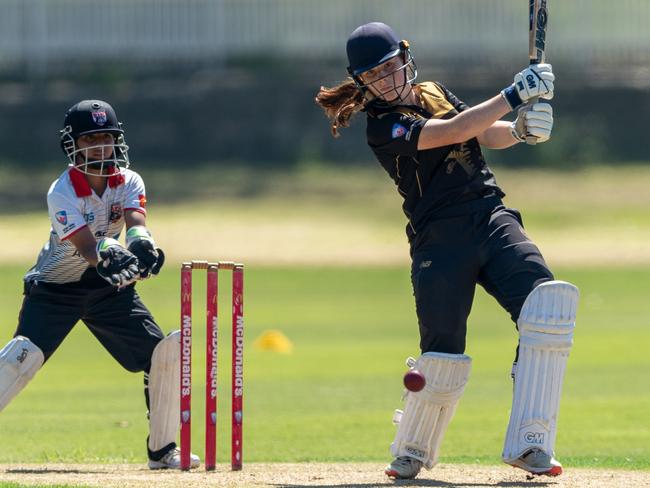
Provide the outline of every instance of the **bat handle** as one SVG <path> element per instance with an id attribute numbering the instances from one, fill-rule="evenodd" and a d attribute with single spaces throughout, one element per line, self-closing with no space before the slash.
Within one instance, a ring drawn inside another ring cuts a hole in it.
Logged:
<path id="1" fill-rule="evenodd" d="M 533 136 L 527 134 L 526 139 L 526 144 L 534 146 L 537 142 L 537 138 Z M 529 102 L 531 106 L 539 101 L 539 97 L 534 97 L 529 100 Z"/>
<path id="2" fill-rule="evenodd" d="M 527 135 L 526 140 L 526 144 L 535 146 L 537 142 L 537 138 L 533 136 Z M 545 61 L 542 59 L 532 59 L 532 57 L 529 61 L 529 65 L 537 64 Z M 539 101 L 539 97 L 534 97 L 529 100 L 529 102 L 531 106 Z"/>

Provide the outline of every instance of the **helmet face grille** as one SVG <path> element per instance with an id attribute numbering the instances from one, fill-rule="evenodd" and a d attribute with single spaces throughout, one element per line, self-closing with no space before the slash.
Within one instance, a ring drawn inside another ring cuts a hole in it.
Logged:
<path id="1" fill-rule="evenodd" d="M 410 91 L 410 85 L 414 82 L 417 77 L 417 67 L 409 49 L 403 52 L 404 56 L 404 62 L 391 71 L 373 80 L 364 82 L 359 75 L 353 77 L 354 81 L 366 100 L 379 104 L 393 104 L 403 102 Z M 389 79 L 388 88 L 382 89 L 381 85 Z M 395 58 L 403 53 L 399 52 Z M 389 58 L 385 62 L 393 58 Z"/>
<path id="2" fill-rule="evenodd" d="M 121 134 L 114 138 L 114 144 L 99 144 L 81 148 L 77 146 L 76 139 L 72 137 L 70 126 L 62 129 L 61 146 L 69 161 L 69 166 L 73 167 L 86 174 L 109 177 L 117 173 L 121 173 L 130 166 L 128 151 L 129 147 L 125 142 L 124 136 Z M 96 152 L 100 152 L 100 157 L 91 158 L 90 154 Z"/>

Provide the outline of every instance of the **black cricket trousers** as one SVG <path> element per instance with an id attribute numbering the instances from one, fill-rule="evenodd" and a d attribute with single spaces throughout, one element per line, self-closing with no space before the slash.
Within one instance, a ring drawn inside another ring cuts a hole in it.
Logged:
<path id="1" fill-rule="evenodd" d="M 539 250 L 525 233 L 520 213 L 514 209 L 506 208 L 497 197 L 489 197 L 446 208 L 439 212 L 412 241 L 412 264 L 411 275 L 419 324 L 422 352 L 464 353 L 466 344 L 467 319 L 470 313 L 477 282 L 498 301 L 516 323 L 525 299 L 534 288 L 543 282 L 554 279 Z"/>
<path id="2" fill-rule="evenodd" d="M 22 335 L 28 338 L 42 350 L 46 360 L 52 355 L 79 320 L 83 322 L 109 353 L 127 370 L 132 372 L 149 371 L 151 356 L 156 345 L 164 338 L 164 334 L 138 295 L 133 284 L 119 291 L 98 276 L 99 281 L 93 279 L 93 286 L 83 286 L 81 282 L 68 284 L 55 284 L 40 282 L 26 282 L 23 302 L 15 335 Z"/>

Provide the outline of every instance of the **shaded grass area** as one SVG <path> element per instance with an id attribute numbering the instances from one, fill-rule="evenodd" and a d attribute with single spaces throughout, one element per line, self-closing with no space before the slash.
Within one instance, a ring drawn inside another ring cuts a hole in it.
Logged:
<path id="1" fill-rule="evenodd" d="M 392 181 L 378 164 L 371 163 L 348 166 L 307 163 L 292 169 L 276 169 L 233 162 L 186 167 L 180 165 L 176 168 L 132 165 L 131 169 L 140 173 L 147 186 L 150 204 L 158 205 L 218 201 L 270 200 L 274 201 L 327 203 L 336 205 L 367 202 L 358 206 L 358 211 L 373 214 L 373 207 L 393 208 L 401 203 Z M 625 209 L 630 211 L 629 221 L 635 221 L 650 201 L 650 195 L 645 191 L 650 180 L 650 165 L 642 163 L 636 165 L 597 165 L 571 170 L 530 169 L 519 170 L 505 167 L 493 166 L 498 182 L 512 200 L 512 204 L 529 207 L 534 212 L 555 213 L 563 208 L 569 221 L 578 214 L 581 220 L 591 220 Z M 45 208 L 45 196 L 51 183 L 66 169 L 65 165 L 53 165 L 50 171 L 19 169 L 0 165 L 0 214 L 11 214 L 35 211 Z M 547 217 L 557 222 L 557 216 Z"/>
<path id="2" fill-rule="evenodd" d="M 327 461 L 381 461 L 389 459 L 388 447 L 395 430 L 390 421 L 393 409 L 400 407 L 401 381 L 406 356 L 417 356 L 417 328 L 407 268 L 248 267 L 245 280 L 246 343 L 245 360 L 245 462 Z M 650 407 L 650 360 L 645 349 L 650 339 L 647 325 L 650 268 L 556 268 L 556 277 L 576 283 L 582 292 L 574 347 L 569 362 L 563 395 L 556 450 L 561 461 L 575 466 L 650 470 L 650 427 L 645 420 Z M 126 373 L 107 355 L 81 323 L 23 393 L 0 414 L 0 428 L 5 444 L 13 447 L 0 453 L 0 463 L 31 462 L 145 462 L 146 424 L 141 375 Z M 511 386 L 509 372 L 516 342 L 513 325 L 491 297 L 479 291 L 470 320 L 467 352 L 474 360 L 470 381 L 443 444 L 441 462 L 499 464 L 510 404 Z M 167 267 L 158 278 L 138 284 L 139 291 L 166 332 L 178 327 L 178 272 Z M 203 280 L 195 280 L 194 450 L 203 453 L 202 401 L 204 337 L 202 319 Z M 222 461 L 228 458 L 229 364 L 228 304 L 220 303 L 223 315 L 220 342 L 220 357 L 218 457 Z M 0 318 L 5 342 L 12 334 L 20 302 L 20 279 L 26 266 L 0 266 Z M 279 329 L 294 343 L 293 354 L 282 354 L 256 349 L 253 342 L 263 331 Z M 228 280 L 222 279 L 221 297 L 229 296 Z"/>
<path id="3" fill-rule="evenodd" d="M 234 165 L 228 168 L 209 166 L 179 170 L 143 168 L 142 174 L 147 184 L 148 225 L 172 262 L 190 257 L 213 255 L 260 264 L 405 264 L 408 258 L 404 229 L 406 222 L 394 185 L 377 165 L 350 168 L 308 165 L 286 172 L 268 169 L 255 169 Z M 613 167 L 591 167 L 576 171 L 509 170 L 496 168 L 497 180 L 507 193 L 504 204 L 521 210 L 527 231 L 552 265 L 650 264 L 650 191 L 650 166 Z M 0 208 L 0 220 L 5 238 L 10 244 L 0 249 L 0 263 L 24 262 L 34 259 L 47 237 L 50 224 L 46 213 L 45 196 L 50 181 L 58 175 L 58 170 L 48 174 L 0 170 L 0 198 L 8 199 Z"/>

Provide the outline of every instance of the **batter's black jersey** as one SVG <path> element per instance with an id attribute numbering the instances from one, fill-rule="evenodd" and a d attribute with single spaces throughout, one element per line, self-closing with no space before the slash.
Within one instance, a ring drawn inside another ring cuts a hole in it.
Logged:
<path id="1" fill-rule="evenodd" d="M 380 163 L 394 181 L 400 194 L 404 199 L 403 210 L 409 221 L 406 230 L 410 241 L 426 224 L 440 210 L 448 206 L 493 195 L 505 196 L 497 185 L 494 176 L 483 157 L 478 140 L 474 138 L 462 143 L 420 151 L 417 148 L 420 133 L 428 118 L 448 119 L 469 108 L 440 83 L 427 82 L 418 85 L 424 108 L 411 105 L 384 107 L 371 104 L 367 109 L 367 137 L 368 143 Z"/>

